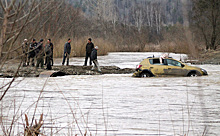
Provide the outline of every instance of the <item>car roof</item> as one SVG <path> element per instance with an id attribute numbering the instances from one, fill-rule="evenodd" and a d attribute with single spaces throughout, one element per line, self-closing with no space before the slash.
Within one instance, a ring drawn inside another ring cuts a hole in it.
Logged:
<path id="1" fill-rule="evenodd" d="M 164 59 L 169 59 L 177 61 L 183 63 L 183 62 L 175 59 L 171 57 L 166 58 Z M 156 58 L 150 57 L 146 58 L 149 59 L 161 59 L 158 57 L 154 57 Z"/>
<path id="2" fill-rule="evenodd" d="M 147 59 L 159 59 L 159 57 L 147 57 Z M 172 57 L 169 57 L 165 59 L 173 59 Z M 175 60 L 175 59 L 174 59 Z"/>

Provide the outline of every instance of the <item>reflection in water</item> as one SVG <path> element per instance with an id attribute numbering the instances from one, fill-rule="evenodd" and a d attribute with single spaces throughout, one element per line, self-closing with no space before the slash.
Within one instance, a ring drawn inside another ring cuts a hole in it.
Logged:
<path id="1" fill-rule="evenodd" d="M 202 135 L 205 132 L 209 136 L 215 136 L 219 135 L 220 119 L 220 73 L 219 66 L 213 65 L 202 65 L 201 67 L 205 69 L 209 72 L 209 76 L 199 77 L 193 77 L 143 78 L 132 78 L 130 74 L 118 75 L 70 76 L 51 78 L 18 78 L 1 103 L 1 115 L 3 119 L 3 125 L 11 124 L 12 117 L 17 113 L 13 135 L 23 132 L 24 114 L 21 119 L 20 115 L 26 113 L 31 119 L 34 114 L 35 108 L 37 104 L 36 117 L 38 120 L 41 113 L 44 113 L 44 125 L 42 131 L 45 135 L 67 135 L 84 134 L 86 130 L 88 136 L 89 134 L 101 136 L 106 135 L 112 136 L 113 135 L 127 136 L 142 135 L 182 135 L 186 134 L 192 136 Z M 109 58 L 116 58 L 122 54 L 115 53 L 105 57 L 110 59 L 105 61 L 105 65 L 113 61 L 115 66 L 126 67 L 132 67 L 138 64 L 140 60 L 141 53 L 133 54 L 123 54 L 123 59 L 130 63 L 116 63 L 115 59 Z M 5 83 L 11 79 L 0 79 L 0 84 Z M 78 62 L 71 63 L 76 64 L 85 58 L 78 58 Z M 132 62 L 129 61 L 132 55 Z M 2 135 L 3 131 L 0 131 L 0 135 Z M 145 57 L 146 53 L 141 55 Z M 37 101 L 40 94 L 40 98 L 38 102 Z M 42 94 L 39 93 L 43 90 Z"/>

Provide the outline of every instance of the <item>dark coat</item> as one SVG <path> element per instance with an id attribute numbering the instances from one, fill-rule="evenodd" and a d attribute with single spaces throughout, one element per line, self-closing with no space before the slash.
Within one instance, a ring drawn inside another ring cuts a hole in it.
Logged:
<path id="1" fill-rule="evenodd" d="M 37 47 L 37 43 L 35 42 L 34 44 L 33 42 L 30 44 L 29 51 L 30 49 L 29 54 L 30 59 L 31 58 L 35 57 L 35 48 Z"/>
<path id="2" fill-rule="evenodd" d="M 86 53 L 90 54 L 91 53 L 93 48 L 94 48 L 94 45 L 91 41 L 91 43 L 87 43 L 86 48 Z"/>
<path id="3" fill-rule="evenodd" d="M 94 48 L 93 47 L 91 54 L 91 58 L 92 62 L 93 60 L 97 60 L 97 50 Z"/>
<path id="4" fill-rule="evenodd" d="M 51 52 L 53 52 L 53 43 L 49 43 L 49 47 L 51 48 Z"/>
<path id="5" fill-rule="evenodd" d="M 65 43 L 64 48 L 64 54 L 68 53 L 69 55 L 71 52 L 71 47 L 70 43 L 66 42 L 68 43 Z"/>
<path id="6" fill-rule="evenodd" d="M 35 50 L 36 55 L 37 57 L 41 57 L 44 56 L 44 50 L 43 43 L 39 42 L 37 45 L 36 49 Z"/>
<path id="7" fill-rule="evenodd" d="M 51 56 L 52 52 L 51 46 L 48 44 L 45 46 L 45 50 L 46 56 Z"/>

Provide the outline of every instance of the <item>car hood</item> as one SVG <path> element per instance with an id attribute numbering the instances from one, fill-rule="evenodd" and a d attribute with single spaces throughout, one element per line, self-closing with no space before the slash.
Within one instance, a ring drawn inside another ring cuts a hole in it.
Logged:
<path id="1" fill-rule="evenodd" d="M 201 71 L 201 68 L 194 66 L 185 65 L 184 68 L 185 69 L 196 70 Z"/>

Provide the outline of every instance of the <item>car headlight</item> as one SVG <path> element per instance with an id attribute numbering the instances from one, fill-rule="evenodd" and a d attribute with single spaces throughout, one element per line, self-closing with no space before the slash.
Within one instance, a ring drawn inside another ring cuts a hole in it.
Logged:
<path id="1" fill-rule="evenodd" d="M 203 73 L 203 75 L 208 75 L 207 71 L 205 69 L 201 69 L 201 70 Z"/>

